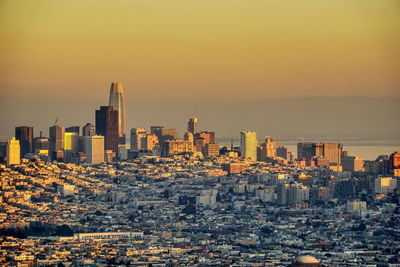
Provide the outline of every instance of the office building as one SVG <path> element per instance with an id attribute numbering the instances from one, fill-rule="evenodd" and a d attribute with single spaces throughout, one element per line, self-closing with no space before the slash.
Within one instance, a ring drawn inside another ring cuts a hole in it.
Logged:
<path id="1" fill-rule="evenodd" d="M 103 163 L 105 158 L 104 151 L 104 138 L 105 137 L 96 135 L 94 136 L 86 136 L 85 138 L 86 162 L 90 164 L 96 164 Z"/>
<path id="2" fill-rule="evenodd" d="M 221 166 L 222 170 L 228 172 L 228 175 L 243 173 L 245 172 L 244 164 L 240 163 L 222 163 Z"/>
<path id="3" fill-rule="evenodd" d="M 104 136 L 104 150 L 110 150 L 115 153 L 118 153 L 118 144 L 119 140 L 118 131 L 118 111 L 114 110 L 112 106 L 101 106 L 99 110 L 96 110 L 96 134 L 99 135 Z"/>
<path id="4" fill-rule="evenodd" d="M 199 133 L 196 133 L 194 139 L 196 140 L 200 138 L 203 138 L 205 144 L 214 144 L 215 142 L 215 132 L 207 131 L 203 131 Z"/>
<path id="5" fill-rule="evenodd" d="M 166 157 L 179 154 L 189 153 L 193 153 L 194 151 L 193 145 L 190 141 L 180 140 L 168 140 L 163 143 L 162 156 Z"/>
<path id="6" fill-rule="evenodd" d="M 240 142 L 241 146 L 241 157 L 255 161 L 257 160 L 257 147 L 258 143 L 257 136 L 256 132 L 252 131 L 245 131 L 240 133 L 241 134 L 241 138 Z"/>
<path id="7" fill-rule="evenodd" d="M 40 153 L 40 151 L 47 151 L 47 154 L 50 148 L 49 139 L 45 137 L 42 136 L 42 132 L 40 132 L 40 136 L 34 138 L 34 153 Z"/>
<path id="8" fill-rule="evenodd" d="M 397 183 L 397 179 L 390 177 L 378 177 L 376 178 L 375 179 L 375 186 L 374 186 L 376 195 L 377 194 L 387 194 L 391 193 L 396 189 Z"/>
<path id="9" fill-rule="evenodd" d="M 164 144 L 166 141 L 171 140 L 176 140 L 177 138 L 177 130 L 173 128 L 167 129 L 161 126 L 152 126 L 151 129 L 151 133 L 156 135 L 158 137 L 159 145 L 161 149 L 161 150 L 165 147 Z"/>
<path id="10" fill-rule="evenodd" d="M 274 139 L 270 137 L 266 137 L 265 142 L 259 146 L 257 148 L 257 160 L 260 161 L 268 161 L 272 159 L 276 158 L 277 148 L 277 141 Z"/>
<path id="11" fill-rule="evenodd" d="M 208 158 L 210 157 L 214 157 L 219 156 L 219 145 L 217 144 L 205 144 L 203 148 L 202 147 L 202 152 L 203 156 Z"/>
<path id="12" fill-rule="evenodd" d="M 142 150 L 153 151 L 157 146 L 158 148 L 159 144 L 158 137 L 154 134 L 146 134 L 146 136 L 142 138 L 141 139 L 141 148 Z"/>
<path id="13" fill-rule="evenodd" d="M 356 156 L 347 156 L 342 158 L 342 163 L 343 171 L 358 172 L 362 171 L 364 170 L 363 166 L 364 166 L 363 160 L 359 158 Z"/>
<path id="14" fill-rule="evenodd" d="M 303 142 L 297 144 L 298 161 L 304 159 L 307 161 L 311 161 L 312 158 L 321 157 L 328 159 L 330 163 L 335 163 L 340 166 L 341 162 L 341 159 L 343 148 L 342 144 L 338 143 L 319 143 Z"/>
<path id="15" fill-rule="evenodd" d="M 16 165 L 20 164 L 20 145 L 19 140 L 15 139 L 15 137 L 12 137 L 9 141 L 8 139 L 7 148 L 7 166 Z"/>
<path id="16" fill-rule="evenodd" d="M 191 134 L 196 134 L 197 132 L 197 118 L 190 118 L 188 123 L 188 127 L 187 131 L 193 133 Z"/>
<path id="17" fill-rule="evenodd" d="M 124 94 L 123 90 L 122 83 L 118 82 L 113 82 L 110 89 L 109 106 L 112 106 L 118 113 L 118 139 L 119 139 L 118 143 L 121 144 L 125 144 L 126 142 L 126 128 L 125 113 Z M 96 126 L 97 128 L 97 123 Z"/>
<path id="18" fill-rule="evenodd" d="M 276 150 L 277 154 L 277 158 L 278 157 L 285 159 L 288 159 L 288 151 L 286 146 L 278 146 Z"/>
<path id="19" fill-rule="evenodd" d="M 133 128 L 131 129 L 130 138 L 130 146 L 131 150 L 138 151 L 142 149 L 143 149 L 141 145 L 142 141 L 141 140 L 146 137 L 147 133 L 145 129 L 143 128 Z"/>
<path id="20" fill-rule="evenodd" d="M 76 132 L 65 132 L 64 135 L 64 151 L 70 151 L 73 153 L 77 152 L 78 148 L 78 136 Z"/>
<path id="21" fill-rule="evenodd" d="M 24 126 L 20 126 L 15 128 L 15 137 L 18 141 L 19 139 L 20 147 L 20 155 L 22 159 L 28 153 L 32 153 L 34 152 L 33 147 L 33 127 Z"/>
<path id="22" fill-rule="evenodd" d="M 80 131 L 80 127 L 78 126 L 72 126 L 67 128 L 66 127 L 65 132 L 72 133 L 76 133 L 79 137 Z"/>
<path id="23" fill-rule="evenodd" d="M 50 127 L 49 130 L 49 136 L 50 152 L 56 151 L 60 151 L 64 149 L 64 127 L 59 126 L 57 120 L 55 124 L 55 125 Z"/>
<path id="24" fill-rule="evenodd" d="M 86 125 L 82 127 L 82 135 L 85 136 L 92 136 L 96 135 L 96 128 L 93 124 L 89 123 L 86 124 Z"/>

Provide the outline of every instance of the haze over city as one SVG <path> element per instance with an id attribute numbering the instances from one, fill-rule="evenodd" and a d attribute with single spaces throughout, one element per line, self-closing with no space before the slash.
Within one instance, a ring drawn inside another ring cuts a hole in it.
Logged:
<path id="1" fill-rule="evenodd" d="M 0 54 L 1 125 L 8 126 L 0 129 L 0 137 L 13 135 L 8 129 L 17 124 L 33 122 L 44 132 L 57 116 L 61 122 L 67 124 L 75 120 L 78 114 L 82 122 L 93 120 L 93 113 L 88 112 L 106 101 L 105 96 L 111 81 L 122 81 L 125 89 L 128 128 L 140 125 L 146 126 L 156 123 L 169 124 L 180 129 L 183 135 L 184 126 L 177 122 L 194 115 L 200 117 L 204 127 L 212 128 L 225 138 L 237 134 L 241 125 L 285 137 L 289 132 L 298 135 L 324 136 L 330 134 L 337 138 L 357 135 L 391 139 L 400 136 L 400 122 L 397 115 L 400 111 L 400 62 L 399 57 L 400 5 L 398 1 L 306 1 L 302 2 L 284 1 L 173 1 L 115 1 L 111 4 L 106 1 L 2 1 L 0 8 L 1 37 Z M 383 119 L 390 123 L 381 131 Z M 314 117 L 321 124 L 319 128 L 312 122 Z M 332 98 L 304 99 L 308 97 L 336 97 Z M 236 116 L 226 116 L 240 110 Z"/>
<path id="2" fill-rule="evenodd" d="M 278 0 L 125 0 L 19 1 L 3 0 L 0 6 L 0 266 L 7 266 L 281 266 L 297 267 L 354 266 L 395 267 L 400 265 L 400 36 L 400 2 L 393 0 L 312 0 L 300 1 Z"/>

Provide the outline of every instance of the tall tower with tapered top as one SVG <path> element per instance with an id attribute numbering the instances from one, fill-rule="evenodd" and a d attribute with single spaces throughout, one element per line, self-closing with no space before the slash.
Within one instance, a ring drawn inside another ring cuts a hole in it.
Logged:
<path id="1" fill-rule="evenodd" d="M 124 97 L 122 83 L 120 82 L 112 82 L 111 89 L 110 88 L 109 106 L 111 106 L 116 110 L 118 110 L 118 128 L 119 144 L 125 145 L 126 141 L 126 131 L 125 110 Z"/>

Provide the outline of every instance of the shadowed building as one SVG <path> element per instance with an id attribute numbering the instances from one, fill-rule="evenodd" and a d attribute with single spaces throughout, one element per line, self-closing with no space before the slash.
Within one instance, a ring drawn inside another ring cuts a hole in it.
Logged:
<path id="1" fill-rule="evenodd" d="M 20 155 L 22 159 L 27 153 L 32 153 L 34 152 L 33 147 L 33 127 L 24 126 L 20 126 L 15 128 L 15 137 L 20 143 Z"/>
<path id="2" fill-rule="evenodd" d="M 66 127 L 65 132 L 72 133 L 76 133 L 79 137 L 80 131 L 80 127 L 78 126 L 72 126 L 67 128 Z"/>
<path id="3" fill-rule="evenodd" d="M 197 132 L 197 118 L 190 118 L 188 124 L 188 128 L 187 130 L 193 134 L 196 134 Z"/>
<path id="4" fill-rule="evenodd" d="M 64 148 L 64 127 L 59 126 L 57 120 L 56 121 L 55 125 L 50 127 L 49 130 L 49 141 L 50 147 L 49 152 L 51 153 L 55 151 L 62 151 Z"/>
<path id="5" fill-rule="evenodd" d="M 96 110 L 96 134 L 99 135 L 104 136 L 104 150 L 110 150 L 115 153 L 118 153 L 118 111 L 114 110 L 112 106 L 100 106 L 100 110 Z"/>
<path id="6" fill-rule="evenodd" d="M 84 127 L 83 125 L 82 131 L 82 135 L 85 136 L 92 136 L 96 135 L 96 128 L 93 124 L 89 123 L 87 123 Z"/>
<path id="7" fill-rule="evenodd" d="M 125 112 L 124 95 L 123 90 L 122 83 L 118 82 L 113 82 L 110 89 L 109 106 L 111 106 L 116 110 L 118 111 L 118 132 L 119 144 L 125 144 L 126 142 L 126 129 Z"/>
<path id="8" fill-rule="evenodd" d="M 142 148 L 142 143 L 141 139 L 146 137 L 147 133 L 146 129 L 142 128 L 133 128 L 131 129 L 130 140 L 130 146 L 131 150 L 138 151 L 145 148 Z"/>
<path id="9" fill-rule="evenodd" d="M 163 154 L 164 144 L 165 142 L 171 140 L 176 140 L 177 138 L 177 130 L 174 128 L 167 129 L 161 126 L 151 126 L 151 133 L 156 135 L 158 137 L 159 145 L 162 151 L 161 151 Z"/>

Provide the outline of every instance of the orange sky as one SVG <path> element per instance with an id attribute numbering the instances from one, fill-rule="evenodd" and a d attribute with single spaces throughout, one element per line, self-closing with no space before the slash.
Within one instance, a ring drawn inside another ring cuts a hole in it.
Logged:
<path id="1" fill-rule="evenodd" d="M 3 0 L 0 4 L 0 87 L 2 101 L 13 96 L 24 98 L 41 96 L 52 99 L 79 96 L 83 98 L 96 97 L 107 98 L 111 81 L 116 80 L 123 82 L 127 99 L 193 98 L 206 99 L 210 97 L 240 99 L 273 98 L 311 96 L 400 96 L 400 2 L 396 0 L 306 0 L 302 1 L 284 0 L 190 0 L 72 1 L 22 1 L 11 1 Z"/>

